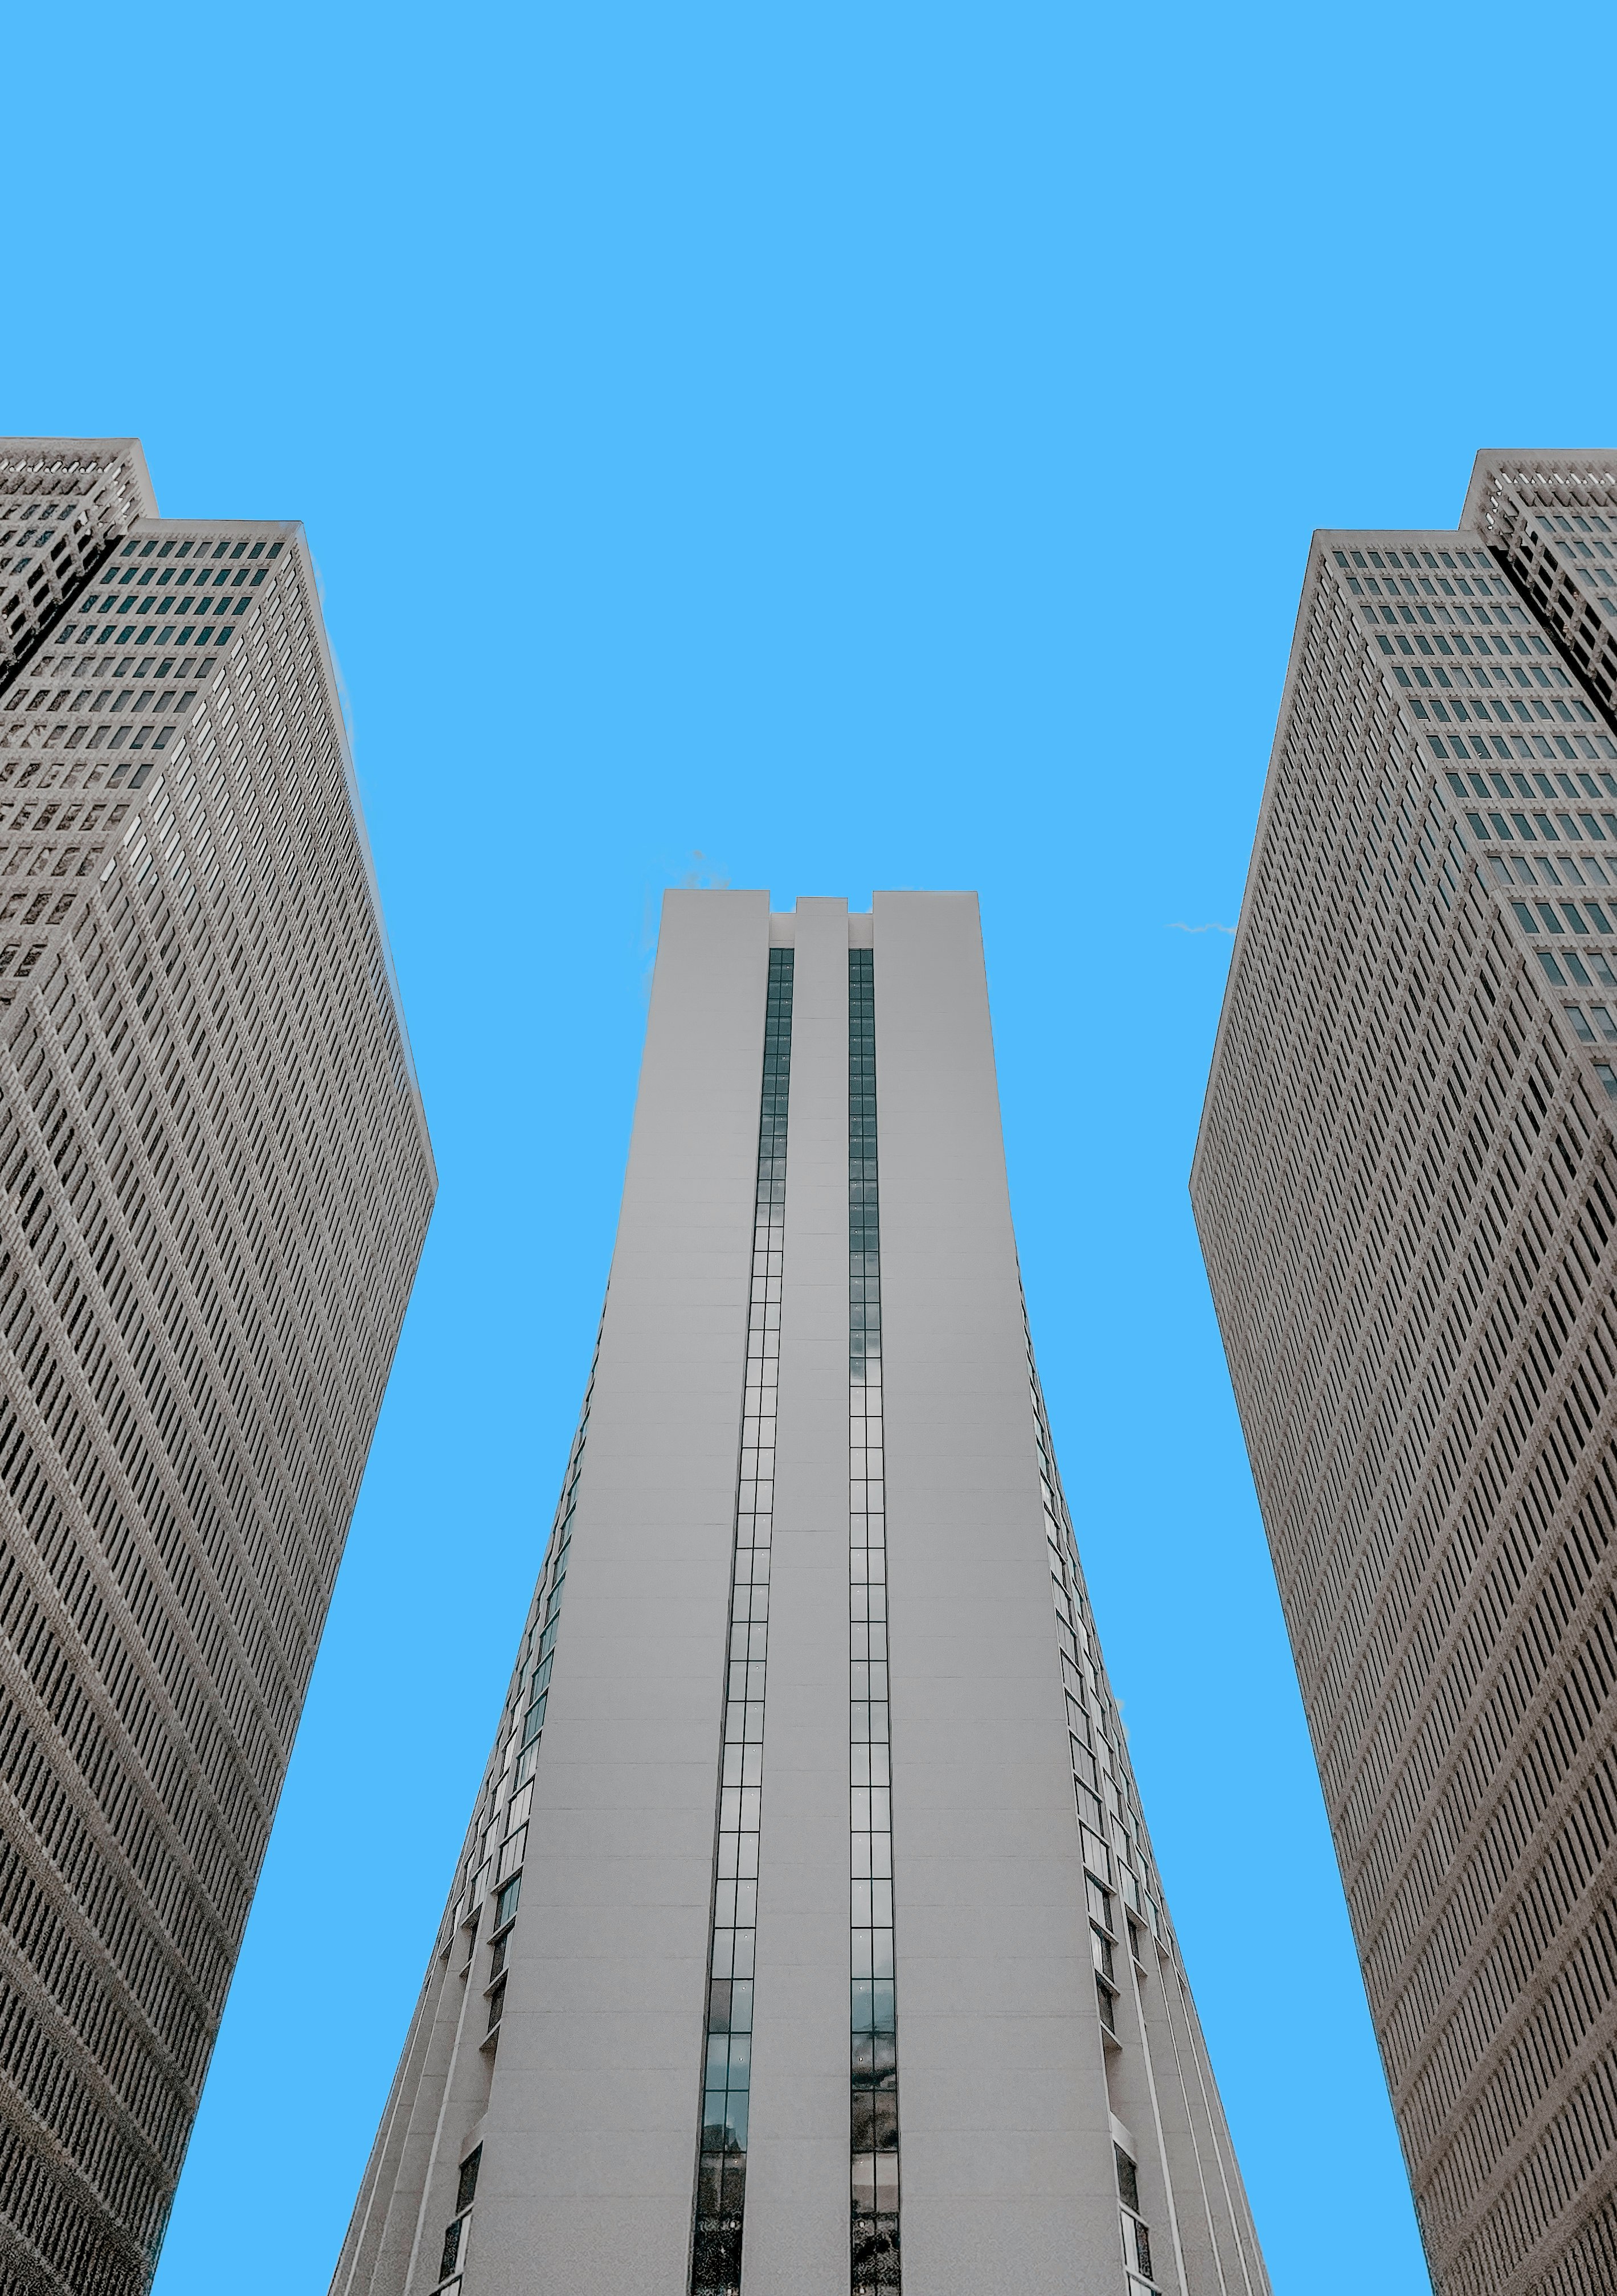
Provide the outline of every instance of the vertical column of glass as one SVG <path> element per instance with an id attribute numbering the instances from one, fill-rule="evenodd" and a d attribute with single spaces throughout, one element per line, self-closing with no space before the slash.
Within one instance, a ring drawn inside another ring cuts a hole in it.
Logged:
<path id="1" fill-rule="evenodd" d="M 794 952 L 787 948 L 770 951 L 747 1348 L 723 1741 L 702 2116 L 690 2284 L 691 2296 L 739 2296 L 748 2123 L 769 1565 L 777 1395 Z"/>
<path id="2" fill-rule="evenodd" d="M 1121 2049 L 1117 2011 L 1120 1986 L 1118 1961 L 1126 1938 L 1131 1960 L 1144 1970 L 1145 1951 L 1141 1931 L 1130 1915 L 1118 1915 L 1114 1878 L 1134 1912 L 1146 1911 L 1153 1932 L 1161 1934 L 1158 1902 L 1141 1886 L 1140 1874 L 1151 1878 L 1143 1817 L 1123 1749 L 1121 1724 L 1105 1682 L 1071 1520 L 1057 1468 L 1023 1304 L 1024 1332 L 1052 1586 L 1064 1690 L 1103 2048 Z M 1121 2238 L 1129 2290 L 1141 2296 L 1154 2287 L 1150 2227 L 1140 2212 L 1137 2163 L 1120 2144 L 1113 2144 Z"/>
<path id="3" fill-rule="evenodd" d="M 850 951 L 850 1332 L 851 1955 L 851 2296 L 900 2287 L 899 2118 L 893 1923 L 874 1029 L 874 951 Z"/>

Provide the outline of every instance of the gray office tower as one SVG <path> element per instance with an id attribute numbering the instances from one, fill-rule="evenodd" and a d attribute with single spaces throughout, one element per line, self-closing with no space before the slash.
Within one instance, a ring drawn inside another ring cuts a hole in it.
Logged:
<path id="1" fill-rule="evenodd" d="M 159 518 L 135 441 L 0 439 L 0 2296 L 137 2296 L 150 2278 L 252 1892 L 433 1196 L 433 1168 L 390 974 L 311 564 L 298 525 Z"/>
<path id="2" fill-rule="evenodd" d="M 1268 2286 L 1158 1879 L 1088 1607 L 1030 1345 L 1011 1225 L 976 901 L 971 895 L 877 894 L 872 914 L 820 898 L 773 916 L 761 891 L 668 895 L 620 1223 L 595 1361 L 546 1559 L 428 1974 L 332 2285 L 344 2296 L 842 2296 L 907 2287 L 913 2296 L 1259 2296 Z"/>
<path id="3" fill-rule="evenodd" d="M 1439 2296 L 1613 2296 L 1617 2267 L 1617 455 L 1482 454 L 1457 531 L 1319 533 L 1314 539 L 1194 1165 L 1192 1193 L 1317 1757 L 1366 1982 Z"/>

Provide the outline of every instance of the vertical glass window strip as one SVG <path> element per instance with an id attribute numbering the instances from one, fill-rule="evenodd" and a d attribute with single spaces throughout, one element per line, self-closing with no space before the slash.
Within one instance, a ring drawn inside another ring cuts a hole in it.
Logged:
<path id="1" fill-rule="evenodd" d="M 690 2286 L 691 2296 L 739 2296 L 746 2166 L 769 1567 L 778 1369 L 794 951 L 770 950 L 727 1671 L 725 1707 L 702 2126 Z"/>
<path id="2" fill-rule="evenodd" d="M 1030 1398 L 1041 1480 L 1049 1565 L 1067 1707 L 1078 1816 L 1086 1867 L 1104 1886 L 1104 1903 L 1111 1907 L 1112 1891 L 1120 1890 L 1127 1905 L 1160 1938 L 1165 1924 L 1142 1811 L 1126 1754 L 1121 1722 L 1107 1685 L 1079 1561 L 1076 1540 L 1060 1479 L 1023 1308 Z M 1091 1913 L 1098 1922 L 1097 1899 L 1091 1889 Z M 1114 1915 L 1107 1914 L 1106 1926 L 1118 1935 Z"/>
<path id="3" fill-rule="evenodd" d="M 1148 1888 L 1152 1874 L 1144 1822 L 1124 1748 L 1121 1722 L 1107 1686 L 1079 1567 L 1076 1542 L 1058 1472 L 1024 1306 L 1023 1317 L 1034 1431 L 1040 1473 L 1048 1559 L 1063 1682 L 1103 2048 L 1124 2046 L 1117 2016 L 1118 1966 L 1125 1943 L 1137 1962 L 1146 1951 L 1133 1917 L 1117 1914 L 1118 1890 L 1134 1914 L 1145 1914 L 1155 1936 L 1163 1932 L 1158 1901 Z M 1150 2229 L 1140 2215 L 1137 2168 L 1130 2156 L 1115 2146 L 1122 2247 L 1130 2296 L 1154 2296 Z"/>
<path id="4" fill-rule="evenodd" d="M 874 951 L 850 951 L 850 1339 L 851 1949 L 850 2013 L 851 2296 L 900 2288 L 898 2079 L 893 1923 L 874 1029 Z"/>
<path id="5" fill-rule="evenodd" d="M 474 1921 L 490 1888 L 497 1896 L 497 1926 L 508 1923 L 514 1911 L 525 1850 L 529 1798 L 521 1792 L 534 1775 L 545 1715 L 587 1435 L 600 1342 L 599 1334 L 543 1568 L 531 1608 L 502 1724 L 464 1852 L 464 1888 L 453 1927 Z"/>
<path id="6" fill-rule="evenodd" d="M 524 1647 L 516 1702 L 522 1718 L 514 1787 L 521 1788 L 534 1773 L 545 1715 L 587 1439 L 595 1369 L 593 1361 L 580 1421 L 553 1529 L 550 1556 Z"/>

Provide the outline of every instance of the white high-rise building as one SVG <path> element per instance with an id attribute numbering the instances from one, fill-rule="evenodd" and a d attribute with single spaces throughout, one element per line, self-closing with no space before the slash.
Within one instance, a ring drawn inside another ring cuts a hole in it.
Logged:
<path id="1" fill-rule="evenodd" d="M 332 2285 L 344 2296 L 849 2296 L 907 2285 L 914 2296 L 1262 2296 L 1268 2285 L 1159 1881 L 1094 1628 L 1030 1352 L 1009 1210 L 977 907 L 971 895 L 877 894 L 872 914 L 823 898 L 773 916 L 761 891 L 668 896 L 619 1237 L 593 1370 L 546 1561 L 427 1978 Z"/>

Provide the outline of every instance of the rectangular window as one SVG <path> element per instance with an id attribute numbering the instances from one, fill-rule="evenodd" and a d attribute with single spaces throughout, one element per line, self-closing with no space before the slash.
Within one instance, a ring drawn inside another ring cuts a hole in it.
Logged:
<path id="1" fill-rule="evenodd" d="M 1137 2212 L 1139 2205 L 1137 2163 L 1119 2146 L 1114 2145 L 1119 2195 L 1129 2209 Z"/>
<path id="2" fill-rule="evenodd" d="M 456 2271 L 460 2253 L 463 2229 L 462 2221 L 458 2218 L 447 2227 L 444 2236 L 439 2274 L 439 2281 L 447 2279 Z"/>

